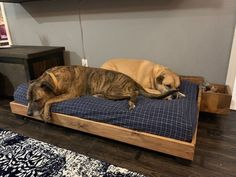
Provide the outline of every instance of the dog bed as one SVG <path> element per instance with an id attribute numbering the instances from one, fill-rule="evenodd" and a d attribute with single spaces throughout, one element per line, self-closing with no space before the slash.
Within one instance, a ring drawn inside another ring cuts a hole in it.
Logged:
<path id="1" fill-rule="evenodd" d="M 160 138 L 164 137 L 164 142 L 167 140 L 171 142 L 168 146 L 180 142 L 184 147 L 189 148 L 184 152 L 179 153 L 169 152 L 169 150 L 164 150 L 165 153 L 172 154 L 184 158 L 192 160 L 195 145 L 195 141 L 198 113 L 198 85 L 188 81 L 184 80 L 181 82 L 180 91 L 186 95 L 186 97 L 173 100 L 160 100 L 147 98 L 140 96 L 138 98 L 136 108 L 133 110 L 128 110 L 128 105 L 127 100 L 117 100 L 119 101 L 110 100 L 88 96 L 84 96 L 80 98 L 73 99 L 58 103 L 52 105 L 51 110 L 53 112 L 52 121 L 56 124 L 69 127 L 77 126 L 77 129 L 84 131 L 113 139 L 113 135 L 105 135 L 102 133 L 97 132 L 93 133 L 94 130 L 90 130 L 80 123 L 72 126 L 73 121 L 77 122 L 77 117 L 83 121 L 88 121 L 88 123 L 96 125 L 108 125 L 110 130 L 116 132 L 116 127 L 119 131 L 128 132 L 129 137 L 126 138 L 132 139 L 133 135 L 138 137 L 141 144 L 144 144 L 146 136 L 151 137 L 150 141 L 154 141 L 156 137 Z M 26 97 L 28 86 L 27 84 L 21 84 L 16 90 L 14 94 L 14 102 L 11 103 L 12 112 L 22 115 L 26 115 L 27 105 L 27 101 Z M 132 143 L 135 139 L 127 141 L 116 137 L 114 139 L 144 147 L 146 147 L 137 143 Z M 66 117 L 73 118 L 68 126 L 64 123 L 60 121 L 70 120 Z M 157 142 L 161 146 L 157 150 L 163 152 L 159 149 L 165 149 L 165 146 Z M 59 115 L 59 119 L 55 122 L 54 115 Z M 156 150 L 156 149 L 148 147 L 151 147 L 148 143 L 146 148 Z M 179 146 L 179 151 L 185 151 Z M 63 116 L 66 116 L 64 120 L 62 120 Z M 141 139 L 139 137 L 142 133 Z M 114 134 L 111 131 L 110 134 Z"/>

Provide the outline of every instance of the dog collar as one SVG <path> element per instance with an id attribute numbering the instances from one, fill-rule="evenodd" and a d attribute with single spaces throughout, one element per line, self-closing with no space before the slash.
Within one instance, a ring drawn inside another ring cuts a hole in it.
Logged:
<path id="1" fill-rule="evenodd" d="M 57 90 L 58 82 L 54 74 L 50 72 L 47 72 L 45 73 L 49 74 L 53 81 L 56 87 Z"/>

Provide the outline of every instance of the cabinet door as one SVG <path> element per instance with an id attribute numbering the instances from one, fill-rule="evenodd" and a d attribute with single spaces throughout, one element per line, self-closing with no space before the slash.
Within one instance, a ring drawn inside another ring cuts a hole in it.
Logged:
<path id="1" fill-rule="evenodd" d="M 19 85 L 22 83 L 24 83 L 28 82 L 26 70 L 24 66 L 25 65 L 20 64 L 4 63 L 0 63 L 0 96 L 13 96 L 14 91 L 17 87 Z"/>
<path id="2" fill-rule="evenodd" d="M 231 107 L 229 107 L 233 110 L 236 110 L 236 69 L 235 71 L 236 65 L 236 27 L 235 25 L 235 30 L 233 40 L 231 52 L 227 75 L 226 84 L 229 85 L 232 92 L 232 94 Z"/>

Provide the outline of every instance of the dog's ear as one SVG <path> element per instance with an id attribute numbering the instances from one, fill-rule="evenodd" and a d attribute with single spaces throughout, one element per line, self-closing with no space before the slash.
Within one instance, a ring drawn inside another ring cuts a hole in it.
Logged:
<path id="1" fill-rule="evenodd" d="M 27 97 L 27 100 L 30 100 L 32 94 L 31 90 L 30 86 L 31 88 L 30 84 L 27 91 L 26 99 Z"/>
<path id="2" fill-rule="evenodd" d="M 34 80 L 30 80 L 29 83 L 30 84 L 31 84 L 36 81 L 35 78 Z"/>
<path id="3" fill-rule="evenodd" d="M 26 83 L 29 85 L 33 84 L 36 80 L 37 79 L 35 79 L 33 80 L 31 80 Z"/>
<path id="4" fill-rule="evenodd" d="M 41 89 L 42 88 L 47 92 L 53 92 L 54 94 L 54 88 L 52 84 L 50 82 L 46 81 L 42 81 L 40 85 Z"/>
<path id="5" fill-rule="evenodd" d="M 156 79 L 156 81 L 158 84 L 162 84 L 162 83 L 165 77 L 164 78 L 164 74 L 159 75 Z"/>

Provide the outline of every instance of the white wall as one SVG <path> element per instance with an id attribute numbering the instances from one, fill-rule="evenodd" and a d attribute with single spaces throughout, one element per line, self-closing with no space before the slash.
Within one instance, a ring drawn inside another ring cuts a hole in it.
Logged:
<path id="1" fill-rule="evenodd" d="M 90 66 L 100 66 L 107 58 L 117 57 L 146 58 L 165 65 L 171 68 L 180 74 L 191 75 L 199 75 L 204 76 L 209 82 L 225 83 L 236 16 L 236 0 L 144 0 L 120 0 L 116 1 L 104 0 L 84 0 L 80 6 L 84 31 L 85 47 Z M 20 4 L 9 4 L 5 3 L 9 24 L 12 35 L 13 44 L 40 45 L 65 46 L 70 53 L 70 64 L 80 64 L 82 54 L 81 47 L 80 28 L 77 14 L 78 6 L 76 0 L 66 1 L 62 0 L 47 1 L 38 1 Z"/>

